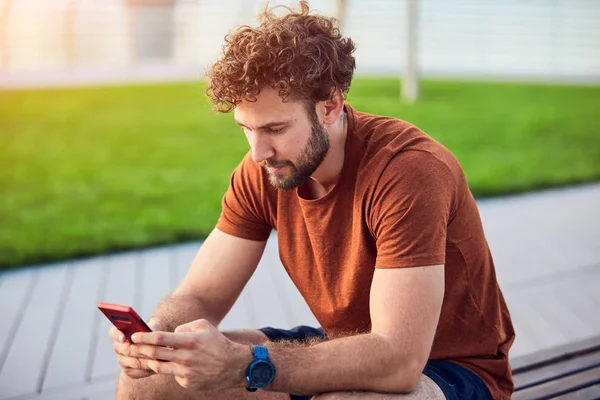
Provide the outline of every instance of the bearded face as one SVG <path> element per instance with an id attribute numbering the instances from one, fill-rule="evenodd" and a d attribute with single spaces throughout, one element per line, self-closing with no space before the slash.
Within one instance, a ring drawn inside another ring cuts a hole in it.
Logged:
<path id="1" fill-rule="evenodd" d="M 291 190 L 303 185 L 306 180 L 314 173 L 324 160 L 330 148 L 329 135 L 324 126 L 320 124 L 313 109 L 307 109 L 307 113 L 312 113 L 309 117 L 311 121 L 311 133 L 305 146 L 301 151 L 299 156 L 293 161 L 289 160 L 278 160 L 274 157 L 264 161 L 261 164 L 268 174 L 270 182 L 276 188 L 282 190 Z"/>

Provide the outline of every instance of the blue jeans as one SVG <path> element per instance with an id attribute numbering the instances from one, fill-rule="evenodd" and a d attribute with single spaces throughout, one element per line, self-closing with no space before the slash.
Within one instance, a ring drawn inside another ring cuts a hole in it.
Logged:
<path id="1" fill-rule="evenodd" d="M 467 369 L 459 365 L 448 361 L 440 360 L 429 360 L 424 368 L 423 373 L 435 382 L 441 389 L 447 400 L 469 399 L 484 400 L 493 400 L 489 390 L 481 378 Z M 289 330 L 278 329 L 269 327 L 259 329 L 272 341 L 290 341 L 303 342 L 312 338 L 328 339 L 322 328 L 314 328 L 306 326 L 299 326 Z M 291 400 L 309 400 L 312 396 L 302 396 L 291 394 Z"/>

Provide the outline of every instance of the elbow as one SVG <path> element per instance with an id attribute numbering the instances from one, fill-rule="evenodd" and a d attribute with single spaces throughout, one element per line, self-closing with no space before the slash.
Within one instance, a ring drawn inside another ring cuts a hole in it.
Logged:
<path id="1" fill-rule="evenodd" d="M 424 364 L 426 364 L 416 357 L 408 357 L 398 366 L 395 367 L 387 377 L 386 391 L 391 393 L 406 394 L 413 392 L 416 388 L 421 378 Z"/>
<path id="2" fill-rule="evenodd" d="M 422 371 L 418 370 L 410 371 L 406 374 L 405 374 L 400 381 L 402 382 L 402 386 L 399 389 L 399 393 L 406 394 L 413 392 L 416 388 L 421 378 Z"/>

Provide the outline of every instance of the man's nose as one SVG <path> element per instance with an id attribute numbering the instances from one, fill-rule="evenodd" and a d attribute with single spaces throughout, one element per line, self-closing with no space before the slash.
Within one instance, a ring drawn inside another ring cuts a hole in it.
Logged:
<path id="1" fill-rule="evenodd" d="M 258 135 L 254 135 L 252 139 L 250 144 L 251 148 L 251 153 L 253 161 L 260 163 L 267 159 L 272 158 L 275 154 L 274 150 L 270 143 L 262 138 Z"/>

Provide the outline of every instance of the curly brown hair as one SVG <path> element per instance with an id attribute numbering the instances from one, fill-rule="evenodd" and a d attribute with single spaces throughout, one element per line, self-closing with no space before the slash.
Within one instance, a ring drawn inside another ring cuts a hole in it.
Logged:
<path id="1" fill-rule="evenodd" d="M 221 57 L 206 74 L 210 81 L 206 93 L 212 100 L 216 112 L 228 113 L 243 100 L 256 101 L 256 97 L 264 87 L 269 86 L 277 90 L 283 101 L 291 99 L 313 103 L 331 98 L 333 88 L 341 89 L 344 97 L 349 90 L 355 67 L 355 59 L 352 54 L 356 48 L 351 39 L 342 37 L 340 33 L 335 19 L 317 15 L 311 15 L 307 1 L 300 1 L 300 11 L 294 11 L 288 7 L 280 6 L 265 10 L 260 16 L 261 23 L 258 28 L 242 26 L 226 36 Z M 283 7 L 288 13 L 278 17 L 275 10 Z"/>

